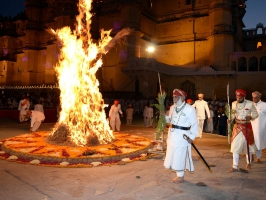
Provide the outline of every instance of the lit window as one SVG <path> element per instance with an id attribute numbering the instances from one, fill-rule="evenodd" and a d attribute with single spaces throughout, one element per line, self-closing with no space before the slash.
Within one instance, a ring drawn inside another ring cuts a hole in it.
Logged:
<path id="1" fill-rule="evenodd" d="M 262 48 L 262 44 L 263 43 L 259 42 L 257 44 L 257 49 Z"/>

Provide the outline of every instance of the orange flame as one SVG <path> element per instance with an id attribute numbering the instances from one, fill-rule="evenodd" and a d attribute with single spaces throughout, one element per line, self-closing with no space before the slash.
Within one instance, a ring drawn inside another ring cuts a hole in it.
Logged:
<path id="1" fill-rule="evenodd" d="M 78 6 L 79 10 L 79 14 L 76 18 L 77 21 L 76 30 L 72 32 L 69 27 L 64 27 L 56 31 L 57 36 L 62 41 L 62 46 L 59 61 L 55 68 L 57 75 L 61 92 L 60 96 L 61 108 L 58 124 L 66 125 L 68 127 L 71 134 L 71 139 L 75 144 L 83 146 L 87 144 L 87 138 L 92 134 L 96 135 L 100 143 L 103 144 L 111 142 L 114 138 L 113 133 L 110 129 L 104 110 L 104 104 L 101 93 L 99 91 L 99 83 L 95 75 L 97 71 L 102 65 L 101 54 L 106 53 L 104 48 L 112 38 L 109 35 L 111 31 L 102 31 L 101 40 L 96 44 L 92 42 L 90 33 L 91 13 L 90 14 L 92 0 L 80 0 Z M 55 133 L 56 127 L 55 128 L 51 134 Z"/>

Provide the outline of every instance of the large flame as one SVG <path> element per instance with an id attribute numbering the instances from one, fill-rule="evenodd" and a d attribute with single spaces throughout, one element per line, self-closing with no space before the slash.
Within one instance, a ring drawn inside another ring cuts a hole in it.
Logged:
<path id="1" fill-rule="evenodd" d="M 96 44 L 92 42 L 90 34 L 91 15 L 90 14 L 92 0 L 80 0 L 78 6 L 79 10 L 79 14 L 76 18 L 77 21 L 76 30 L 72 32 L 69 27 L 65 27 L 56 31 L 56 34 L 61 41 L 62 45 L 59 61 L 55 68 L 59 81 L 61 108 L 59 120 L 52 133 L 52 136 L 60 126 L 68 127 L 70 134 L 71 132 L 70 138 L 75 144 L 84 146 L 84 145 L 88 144 L 88 138 L 93 135 L 97 137 L 100 144 L 110 143 L 114 138 L 113 133 L 110 129 L 104 110 L 104 104 L 101 93 L 99 91 L 99 83 L 96 77 L 96 73 L 99 68 L 102 65 L 101 54 L 106 53 L 106 46 L 112 38 L 109 35 L 110 31 L 102 31 L 101 36 L 101 40 Z"/>

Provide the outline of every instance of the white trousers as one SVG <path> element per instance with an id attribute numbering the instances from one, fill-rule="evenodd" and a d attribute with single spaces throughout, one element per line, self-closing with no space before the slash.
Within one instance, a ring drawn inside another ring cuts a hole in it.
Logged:
<path id="1" fill-rule="evenodd" d="M 199 119 L 198 117 L 198 133 L 196 137 L 198 137 L 202 138 L 203 124 L 204 126 L 204 119 Z"/>
<path id="2" fill-rule="evenodd" d="M 260 159 L 262 155 L 262 150 L 258 150 L 257 149 L 256 154 L 257 159 Z"/>
<path id="3" fill-rule="evenodd" d="M 239 158 L 239 154 L 233 153 L 233 168 L 238 169 Z M 247 163 L 251 163 L 252 156 L 252 152 L 248 152 L 250 153 L 250 162 L 248 162 L 248 154 L 246 154 L 246 161 Z"/>
<path id="4" fill-rule="evenodd" d="M 115 127 L 117 131 L 120 131 L 121 122 L 119 117 L 111 117 L 110 122 L 111 127 L 113 131 L 115 131 Z"/>
<path id="5" fill-rule="evenodd" d="M 183 177 L 184 175 L 184 171 L 178 171 L 177 173 L 176 171 L 177 177 Z"/>

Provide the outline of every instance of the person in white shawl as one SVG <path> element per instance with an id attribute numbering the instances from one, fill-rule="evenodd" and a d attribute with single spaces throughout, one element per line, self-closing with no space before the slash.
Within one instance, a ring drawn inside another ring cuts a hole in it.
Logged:
<path id="1" fill-rule="evenodd" d="M 191 154 L 191 144 L 196 137 L 198 132 L 198 127 L 196 111 L 191 105 L 186 104 L 185 99 L 187 95 L 184 91 L 177 89 L 173 90 L 173 100 L 174 104 L 170 108 L 169 114 L 166 118 L 166 122 L 171 124 L 168 131 L 167 148 L 166 155 L 164 162 L 164 167 L 167 169 L 171 169 L 176 172 L 177 176 L 173 180 L 173 182 L 180 183 L 184 182 L 184 172 L 186 169 L 191 172 L 194 172 L 194 167 Z M 188 140 L 184 139 L 183 134 L 188 135 L 189 139 Z"/>
<path id="2" fill-rule="evenodd" d="M 262 95 L 257 91 L 256 91 L 252 93 L 252 95 L 254 106 L 255 106 L 258 113 L 258 118 L 254 119 L 256 120 L 251 121 L 254 136 L 255 144 L 257 149 L 256 154 L 257 159 L 256 162 L 261 163 L 261 161 L 260 159 L 262 155 L 262 150 L 266 148 L 266 103 L 260 100 Z"/>
<path id="3" fill-rule="evenodd" d="M 37 131 L 38 131 L 38 129 L 45 118 L 44 114 L 42 112 L 38 111 L 28 110 L 27 112 L 27 116 L 31 118 L 30 132 L 33 133 Z"/>

